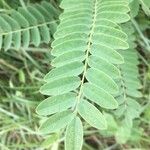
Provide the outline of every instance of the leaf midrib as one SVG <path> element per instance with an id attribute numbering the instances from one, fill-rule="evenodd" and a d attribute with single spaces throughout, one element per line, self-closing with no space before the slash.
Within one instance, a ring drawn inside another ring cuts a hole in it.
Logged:
<path id="1" fill-rule="evenodd" d="M 88 60 L 90 52 L 91 47 L 92 39 L 94 32 L 96 20 L 97 14 L 97 4 L 98 4 L 97 0 L 95 0 L 94 5 L 93 17 L 93 21 L 89 35 L 89 38 L 87 44 L 86 57 L 84 65 L 84 69 L 83 74 L 81 79 L 81 83 L 79 89 L 79 90 L 77 98 L 77 102 L 75 107 L 75 111 L 77 111 L 77 107 L 79 103 L 81 98 L 82 98 L 82 94 L 84 82 L 86 78 L 85 76 L 88 68 Z"/>

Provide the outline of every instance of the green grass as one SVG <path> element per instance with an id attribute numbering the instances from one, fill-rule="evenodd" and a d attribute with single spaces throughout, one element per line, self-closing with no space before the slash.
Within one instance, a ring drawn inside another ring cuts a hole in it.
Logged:
<path id="1" fill-rule="evenodd" d="M 49 49 L 45 48 L 43 53 L 43 49 L 32 49 L 31 47 L 30 51 L 26 51 L 22 50 L 18 51 L 13 51 L 1 52 L 0 65 L 0 123 L 0 146 L 3 149 L 16 149 L 20 147 L 28 147 L 32 149 L 34 147 L 38 147 L 42 140 L 43 139 L 38 132 L 39 118 L 35 112 L 35 108 L 40 101 L 45 98 L 39 93 L 39 89 L 42 84 L 42 80 L 44 75 L 48 70 L 50 68 L 50 64 L 51 56 L 49 52 Z"/>

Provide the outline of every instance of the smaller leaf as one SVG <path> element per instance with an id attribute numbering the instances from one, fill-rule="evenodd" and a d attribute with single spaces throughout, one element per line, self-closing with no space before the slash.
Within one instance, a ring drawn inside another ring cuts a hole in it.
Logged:
<path id="1" fill-rule="evenodd" d="M 82 149 L 83 139 L 83 128 L 82 123 L 79 117 L 75 117 L 77 118 L 74 118 L 70 124 L 68 126 L 66 131 L 65 142 L 65 150 L 80 150 Z"/>
<path id="2" fill-rule="evenodd" d="M 66 78 L 61 78 L 57 80 L 49 82 L 42 86 L 40 90 L 41 93 L 47 95 L 59 95 L 67 93 L 70 91 L 75 90 L 80 84 L 80 78 L 78 77 L 64 77 Z"/>
<path id="3" fill-rule="evenodd" d="M 66 126 L 71 122 L 74 117 L 74 114 L 70 111 L 63 111 L 65 112 L 58 113 L 50 117 L 41 125 L 40 129 L 41 133 L 45 134 L 49 133 L 53 133 L 58 131 Z"/>
<path id="4" fill-rule="evenodd" d="M 43 115 L 50 115 L 55 113 L 64 111 L 71 107 L 72 106 L 74 106 L 76 98 L 76 94 L 72 93 L 69 93 L 65 94 L 56 96 L 50 97 L 43 101 L 39 104 L 36 110 L 38 114 Z"/>
<path id="5" fill-rule="evenodd" d="M 138 0 L 134 0 L 130 3 L 129 7 L 130 5 L 130 9 L 131 11 L 130 12 L 132 18 L 133 16 L 133 18 L 137 16 L 139 12 L 139 7 L 140 9 L 139 5 L 140 7 L 139 2 Z"/>
<path id="6" fill-rule="evenodd" d="M 105 45 L 99 44 L 93 44 L 90 51 L 91 54 L 99 58 L 99 57 L 105 59 L 105 60 L 110 62 L 111 63 L 116 64 L 120 64 L 124 63 L 124 58 L 116 51 L 112 49 L 112 48 Z"/>
<path id="7" fill-rule="evenodd" d="M 129 89 L 131 90 L 127 89 L 126 91 L 127 95 L 129 95 L 133 97 L 139 98 L 142 97 L 142 93 L 140 91 L 133 89 L 135 90 Z"/>
<path id="8" fill-rule="evenodd" d="M 72 52 L 67 52 L 62 55 L 59 56 L 54 59 L 53 60 L 51 64 L 52 64 L 52 66 L 56 67 L 60 67 L 65 65 L 68 64 L 73 63 L 71 62 L 83 61 L 85 58 L 85 53 L 82 51 L 70 51 Z"/>
<path id="9" fill-rule="evenodd" d="M 88 61 L 89 66 L 94 68 L 98 70 L 100 70 L 109 75 L 114 79 L 119 78 L 120 78 L 121 74 L 120 76 L 120 72 L 118 68 L 108 61 L 107 61 L 104 59 L 96 56 L 92 56 L 92 54 L 89 58 L 89 63 Z"/>
<path id="10" fill-rule="evenodd" d="M 99 14 L 97 18 L 104 18 L 112 21 L 116 23 L 120 23 L 118 24 L 123 23 L 129 21 L 130 19 L 129 15 L 128 15 L 124 13 L 109 11 L 105 11 L 100 13 Z"/>
<path id="11" fill-rule="evenodd" d="M 97 108 L 87 101 L 86 100 L 82 100 L 79 105 L 78 108 L 79 113 L 82 117 L 86 121 L 92 126 L 98 129 L 103 130 L 107 128 L 107 124 L 104 116 Z"/>
<path id="12" fill-rule="evenodd" d="M 118 103 L 117 102 L 109 93 L 102 89 L 98 88 L 91 84 L 84 84 L 84 86 L 83 91 L 86 97 L 90 100 L 94 102 L 100 106 L 104 108 L 111 109 L 116 109 L 118 107 Z"/>
<path id="13" fill-rule="evenodd" d="M 75 76 L 77 76 L 82 73 L 82 72 L 84 68 L 83 63 L 79 62 L 73 62 L 75 63 L 70 63 L 66 65 L 56 68 L 52 69 L 45 77 L 44 80 L 48 82 L 51 81 L 64 77 Z"/>
<path id="14" fill-rule="evenodd" d="M 103 89 L 112 94 L 114 94 L 118 93 L 118 89 L 119 90 L 117 85 L 112 78 L 103 72 L 99 70 L 91 68 L 89 69 L 88 70 L 86 76 L 87 80 L 91 83 L 98 87 Z"/>

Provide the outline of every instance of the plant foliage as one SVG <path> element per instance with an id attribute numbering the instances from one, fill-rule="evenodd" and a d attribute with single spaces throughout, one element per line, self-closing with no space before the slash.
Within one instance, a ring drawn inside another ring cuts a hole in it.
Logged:
<path id="1" fill-rule="evenodd" d="M 37 47 L 38 46 L 42 43 L 49 43 L 54 32 L 55 32 L 57 25 L 55 20 L 57 19 L 59 14 L 55 7 L 53 6 L 49 3 L 45 1 L 41 2 L 41 4 L 35 4 L 27 6 L 26 8 L 20 7 L 17 10 L 11 9 L 8 15 L 4 13 L 0 14 L 0 50 L 2 47 L 5 51 L 13 47 L 14 48 L 18 50 L 18 49 L 22 47 L 24 48 L 28 48 L 30 44 L 31 44 Z"/>
<path id="2" fill-rule="evenodd" d="M 138 67 L 139 63 L 137 51 L 135 49 L 137 45 L 135 43 L 135 39 L 134 30 L 131 24 L 125 24 L 127 25 L 123 26 L 124 31 L 128 34 L 128 37 L 129 49 L 120 52 L 120 53 L 124 58 L 124 64 L 120 65 L 121 79 L 119 83 L 120 87 L 120 93 L 119 91 L 118 101 L 120 101 L 120 105 L 117 111 L 121 109 L 122 113 L 127 121 L 127 123 L 129 127 L 132 126 L 132 120 L 138 116 L 140 112 L 140 106 L 137 101 L 136 103 L 136 98 L 138 98 L 142 97 L 142 95 L 140 91 L 138 90 L 142 88 L 142 86 L 140 82 L 139 77 Z M 118 114 L 121 116 L 121 113 Z"/>
<path id="3" fill-rule="evenodd" d="M 48 149 L 55 150 L 71 150 L 124 149 L 149 149 L 150 125 L 149 121 L 150 87 L 150 57 L 149 52 L 150 48 L 149 31 L 149 27 L 150 5 L 149 0 L 43 0 L 0 0 L 0 49 L 2 49 L 0 56 L 0 117 L 0 149 L 4 150 L 13 149 L 21 150 L 26 149 L 30 150 L 37 149 L 44 150 Z M 49 67 L 51 71 L 44 76 Z M 44 100 L 39 103 L 40 99 L 46 99 Z M 37 129 L 40 123 L 40 127 L 37 131 Z"/>
<path id="4" fill-rule="evenodd" d="M 142 86 L 139 79 L 139 74 L 138 69 L 139 61 L 138 54 L 135 48 L 136 48 L 135 37 L 135 31 L 131 23 L 127 23 L 121 26 L 124 32 L 128 34 L 128 37 L 129 49 L 120 52 L 120 53 L 124 58 L 124 63 L 119 66 L 121 74 L 121 79 L 117 81 L 120 88 L 119 94 L 116 97 L 117 100 L 119 104 L 119 106 L 115 111 L 115 115 L 117 119 L 120 123 L 118 125 L 120 124 L 116 132 L 116 138 L 119 143 L 124 143 L 130 138 L 131 132 L 133 125 L 133 121 L 134 119 L 139 117 L 140 113 L 142 112 L 142 108 L 138 102 L 137 100 L 142 97 L 142 94 L 140 90 L 142 87 Z"/>
<path id="5" fill-rule="evenodd" d="M 116 81 L 121 79 L 121 72 L 119 66 L 124 62 L 123 53 L 122 56 L 120 51 L 129 48 L 127 41 L 127 34 L 124 33 L 119 24 L 126 22 L 130 19 L 128 13 L 129 11 L 128 2 L 124 0 L 118 1 L 83 0 L 78 1 L 63 0 L 60 6 L 65 10 L 60 16 L 60 23 L 54 36 L 55 40 L 52 44 L 52 53 L 55 57 L 52 62 L 53 68 L 44 78 L 46 82 L 40 89 L 41 93 L 52 97 L 43 101 L 37 108 L 37 112 L 41 115 L 48 116 L 48 118 L 40 127 L 42 133 L 49 133 L 56 132 L 68 125 L 65 142 L 65 146 L 67 150 L 72 146 L 72 150 L 81 150 L 82 140 L 77 139 L 82 137 L 74 136 L 74 132 L 80 130 L 81 133 L 83 129 L 80 118 L 76 116 L 80 116 L 91 126 L 101 130 L 107 129 L 107 124 L 104 114 L 96 107 L 99 106 L 105 109 L 114 109 L 118 108 L 118 103 L 115 97 L 119 92 L 119 87 Z M 55 121 L 55 126 L 51 123 Z M 74 146 L 79 144 L 79 147 Z"/>

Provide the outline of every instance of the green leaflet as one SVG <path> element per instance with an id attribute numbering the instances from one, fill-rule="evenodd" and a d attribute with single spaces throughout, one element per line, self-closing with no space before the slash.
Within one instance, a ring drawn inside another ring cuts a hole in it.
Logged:
<path id="1" fill-rule="evenodd" d="M 119 38 L 116 37 L 108 34 L 100 33 L 96 33 L 93 37 L 93 43 L 95 44 L 99 44 L 106 45 L 114 49 L 126 49 L 130 47 L 128 45 L 127 42 L 124 41 Z"/>
<path id="2" fill-rule="evenodd" d="M 102 26 L 107 26 L 112 28 L 112 27 L 117 29 L 121 29 L 119 25 L 118 24 L 107 19 L 98 18 L 96 21 L 96 27 L 99 26 L 104 25 Z"/>
<path id="3" fill-rule="evenodd" d="M 77 40 L 84 40 L 82 39 L 86 40 L 88 36 L 87 34 L 81 33 L 72 33 L 74 34 L 70 34 L 62 38 L 59 38 L 55 40 L 52 44 L 53 47 L 55 47 L 59 45 L 64 43 L 64 41 L 68 41 Z"/>
<path id="4" fill-rule="evenodd" d="M 44 24 L 46 22 L 46 20 L 43 15 L 39 10 L 32 6 L 29 6 L 28 9 L 32 15 L 36 17 L 39 24 L 43 24 L 42 26 L 39 27 L 39 30 L 41 34 L 41 40 L 46 43 L 48 43 L 50 40 L 50 36 L 49 29 L 46 24 Z"/>
<path id="5" fill-rule="evenodd" d="M 99 7 L 99 11 L 105 11 L 105 9 L 112 10 L 110 11 L 117 12 L 121 12 L 119 11 L 126 13 L 130 11 L 130 9 L 126 6 L 122 4 L 113 4 L 115 5 L 111 4 L 113 5 L 103 5 Z"/>
<path id="6" fill-rule="evenodd" d="M 36 109 L 36 112 L 41 115 L 45 115 L 43 116 L 49 115 L 60 112 L 67 110 L 69 108 L 74 106 L 75 105 L 76 95 L 77 94 L 72 93 L 68 93 L 66 94 L 60 95 L 52 97 L 50 97 L 46 99 L 42 102 L 40 103 Z"/>
<path id="7" fill-rule="evenodd" d="M 75 76 L 77 76 L 82 73 L 84 68 L 83 69 L 84 65 L 80 62 L 75 62 L 73 63 L 72 63 L 56 68 L 51 71 L 45 76 L 44 80 L 48 82 L 64 77 Z"/>
<path id="8" fill-rule="evenodd" d="M 58 45 L 57 46 L 53 48 L 52 55 L 57 56 L 59 56 L 67 52 L 76 50 L 76 47 L 78 47 L 77 51 L 78 50 L 79 51 L 84 51 L 86 47 L 86 41 L 84 40 L 72 40 L 74 41 L 71 40 L 69 41 L 67 41 L 62 44 Z M 62 47 L 63 49 L 65 51 L 62 51 Z"/>
<path id="9" fill-rule="evenodd" d="M 102 89 L 98 88 L 91 84 L 84 84 L 83 92 L 86 97 L 90 100 L 94 102 L 100 106 L 107 109 L 116 109 L 118 107 L 118 103 L 117 102 L 109 93 Z M 102 96 L 99 96 L 100 95 Z"/>
<path id="10" fill-rule="evenodd" d="M 95 56 L 91 56 L 90 58 L 89 56 L 89 61 L 88 63 L 90 67 L 97 69 L 102 71 L 110 76 L 115 79 L 116 78 L 120 78 L 120 74 L 121 76 L 119 69 L 108 61 L 107 61 L 102 58 Z"/>
<path id="11" fill-rule="evenodd" d="M 140 5 L 139 4 L 139 0 L 133 0 L 130 4 L 130 6 L 129 4 L 130 8 L 131 12 L 130 10 L 131 17 L 133 17 L 133 18 L 137 16 L 139 11 Z"/>
<path id="12" fill-rule="evenodd" d="M 97 17 L 100 18 L 102 18 L 110 20 L 117 23 L 121 23 L 129 21 L 130 18 L 127 14 L 118 12 L 110 11 L 107 11 L 99 13 Z"/>
<path id="13" fill-rule="evenodd" d="M 98 129 L 103 130 L 107 128 L 107 126 L 106 121 L 104 116 L 95 106 L 91 104 L 87 101 L 86 100 L 82 100 L 79 105 L 78 108 L 79 113 L 85 121 L 86 121 L 92 126 Z"/>
<path id="14" fill-rule="evenodd" d="M 29 23 L 22 14 L 14 10 L 12 10 L 11 15 L 12 18 L 17 22 L 19 22 L 17 23 L 21 26 L 20 27 L 24 28 L 28 28 L 29 27 Z M 26 31 L 22 31 L 22 45 L 25 49 L 26 48 L 29 46 L 30 42 L 30 31 L 28 30 L 24 30 Z"/>
<path id="15" fill-rule="evenodd" d="M 86 25 L 92 23 L 91 19 L 90 21 L 88 17 L 86 18 L 81 18 L 83 17 L 79 18 L 75 18 L 77 17 L 73 18 L 72 20 L 64 20 L 64 22 L 59 25 L 58 28 L 59 29 L 63 27 L 71 26 L 75 24 L 84 25 Z M 80 34 L 78 33 L 73 33 L 76 34 Z M 71 36 L 69 37 L 74 37 L 72 36 Z M 83 33 L 82 32 L 82 34 L 83 34 Z M 57 41 L 57 40 L 56 39 L 56 41 Z"/>
<path id="16" fill-rule="evenodd" d="M 27 21 L 28 19 L 29 24 L 33 25 L 31 26 L 35 26 L 35 27 L 31 29 L 31 43 L 35 45 L 35 46 L 39 46 L 41 39 L 38 27 L 37 28 L 37 24 L 38 24 L 36 19 L 31 13 L 27 11 L 23 8 L 19 8 L 18 10 L 26 19 Z"/>
<path id="17" fill-rule="evenodd" d="M 105 45 L 99 44 L 94 44 L 93 46 L 92 44 L 91 51 L 90 49 L 91 54 L 95 56 L 100 57 L 110 62 L 110 63 L 117 64 L 122 64 L 124 61 L 123 57 L 116 51 L 112 49 L 112 48 Z"/>
<path id="18" fill-rule="evenodd" d="M 60 19 L 63 18 L 63 20 L 67 19 L 71 17 L 74 17 L 75 15 L 79 15 L 83 14 L 81 15 L 86 14 L 87 16 L 91 16 L 92 15 L 92 11 L 89 9 L 84 9 L 81 11 L 80 11 L 76 9 L 73 11 L 69 11 L 69 15 L 67 11 L 65 12 L 61 15 L 60 14 Z"/>
<path id="19" fill-rule="evenodd" d="M 29 27 L 29 23 L 22 14 L 17 11 L 13 10 L 11 12 L 11 17 L 15 20 L 20 24 L 20 26 L 25 28 Z"/>
<path id="20" fill-rule="evenodd" d="M 49 4 L 45 1 L 42 1 L 41 3 L 44 8 L 51 14 L 56 17 L 60 16 L 59 15 L 59 11 L 52 5 L 47 5 Z"/>
<path id="21" fill-rule="evenodd" d="M 76 6 L 76 3 L 80 4 L 86 4 L 90 6 L 88 7 L 86 8 L 90 8 L 92 3 L 92 1 L 86 0 L 88 1 L 82 0 L 81 2 L 78 0 L 75 1 L 71 0 L 70 1 L 68 0 L 64 1 L 63 0 L 60 6 L 63 8 L 67 9 L 72 8 Z M 72 3 L 72 5 L 69 4 Z M 79 3 L 79 2 L 80 2 L 81 3 Z"/>
<path id="22" fill-rule="evenodd" d="M 120 30 L 113 27 L 108 26 L 104 25 L 98 25 L 97 27 L 96 25 L 94 32 L 98 32 L 100 34 L 104 34 L 108 36 L 112 36 L 117 38 L 121 40 L 127 40 L 127 35 L 123 32 Z"/>
<path id="23" fill-rule="evenodd" d="M 18 30 L 18 32 L 14 33 L 12 39 L 13 44 L 16 49 L 19 49 L 21 45 L 21 37 L 20 26 L 17 21 L 13 20 L 12 18 L 7 15 L 2 15 L 2 16 L 11 26 L 12 30 Z"/>
<path id="24" fill-rule="evenodd" d="M 39 130 L 40 130 L 40 132 L 44 134 L 56 132 L 63 128 L 73 120 L 74 116 L 74 114 L 70 111 L 63 111 L 65 112 L 61 112 L 49 117 L 41 126 Z"/>
<path id="25" fill-rule="evenodd" d="M 52 81 L 47 83 L 41 87 L 40 92 L 46 95 L 58 95 L 63 94 L 76 89 L 78 86 L 79 88 L 80 82 L 80 78 L 78 77 L 63 77 L 65 78 L 61 78 L 57 80 Z"/>
<path id="26" fill-rule="evenodd" d="M 82 61 L 85 59 L 85 53 L 81 51 L 70 51 L 72 52 L 68 52 L 63 54 L 59 56 L 54 59 L 53 58 L 52 65 L 55 67 L 59 67 L 73 62 Z"/>
<path id="27" fill-rule="evenodd" d="M 7 32 L 11 32 L 11 26 L 9 25 L 5 19 L 0 16 L 0 25 L 1 29 L 4 33 Z M 4 42 L 3 40 L 4 44 L 4 47 L 7 51 L 10 47 L 12 42 L 12 33 L 8 34 L 10 35 L 5 34 L 7 35 L 4 37 Z"/>
<path id="28" fill-rule="evenodd" d="M 75 26 L 74 24 L 73 26 L 65 27 L 60 30 L 59 30 L 55 33 L 54 38 L 59 39 L 57 38 L 61 38 L 70 34 L 79 33 L 88 33 L 90 31 L 90 27 L 89 27 L 86 25 L 77 25 Z"/>
<path id="29" fill-rule="evenodd" d="M 90 68 L 90 69 L 87 70 L 87 72 L 86 77 L 88 81 L 96 86 L 105 90 L 108 91 L 108 92 L 113 94 L 118 93 L 118 87 L 116 83 L 110 78 L 112 77 L 110 77 L 106 74 L 103 72 L 99 70 Z"/>
<path id="30" fill-rule="evenodd" d="M 130 119 L 132 122 L 133 119 L 138 118 L 141 112 L 141 107 L 139 103 L 135 100 L 131 98 L 127 98 L 127 106 L 125 114 L 126 112 L 125 116 L 126 114 L 126 120 L 127 118 Z M 132 124 L 131 122 L 131 126 L 132 128 Z"/>
<path id="31" fill-rule="evenodd" d="M 68 126 L 66 131 L 65 140 L 65 150 L 80 150 L 82 149 L 83 139 L 83 128 L 82 123 L 79 117 L 75 117 L 77 118 L 74 118 Z"/>

